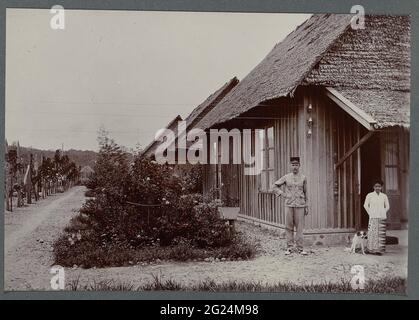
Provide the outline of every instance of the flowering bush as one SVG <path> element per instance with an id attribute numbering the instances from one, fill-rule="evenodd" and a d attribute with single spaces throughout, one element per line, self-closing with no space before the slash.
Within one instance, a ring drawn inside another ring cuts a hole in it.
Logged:
<path id="1" fill-rule="evenodd" d="M 237 245 L 237 241 L 231 233 L 228 224 L 219 218 L 218 207 L 221 203 L 204 198 L 201 194 L 191 192 L 195 189 L 202 170 L 194 171 L 198 177 L 194 177 L 193 171 L 186 174 L 174 174 L 174 168 L 168 165 L 161 165 L 142 155 L 136 155 L 130 164 L 127 154 L 109 138 L 100 139 L 101 147 L 94 174 L 89 184 L 95 197 L 88 199 L 81 209 L 80 213 L 66 230 L 66 234 L 57 242 L 56 251 L 57 262 L 69 256 L 82 252 L 81 247 L 87 250 L 94 248 L 97 254 L 110 248 L 125 250 L 141 249 L 154 246 L 180 246 L 184 248 L 209 249 L 225 247 L 233 244 Z"/>

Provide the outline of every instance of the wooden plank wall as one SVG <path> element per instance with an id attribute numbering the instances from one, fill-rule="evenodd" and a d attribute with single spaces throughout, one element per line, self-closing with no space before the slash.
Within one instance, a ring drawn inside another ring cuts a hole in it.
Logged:
<path id="1" fill-rule="evenodd" d="M 384 182 L 384 191 L 388 196 L 390 203 L 390 211 L 387 217 L 387 223 L 389 228 L 394 229 L 406 228 L 408 219 L 409 184 L 409 169 L 410 137 L 408 129 L 401 127 L 391 127 L 380 132 L 381 148 L 382 167 L 381 169 Z M 390 174 L 386 171 L 384 166 L 388 147 L 386 141 L 394 139 L 397 144 L 398 153 L 391 156 L 393 157 L 397 157 L 397 174 Z M 398 189 L 396 191 L 387 189 L 390 180 L 397 178 Z"/>
<path id="2" fill-rule="evenodd" d="M 360 224 L 361 209 L 360 204 L 360 152 L 355 152 L 338 168 L 334 171 L 334 165 L 360 138 L 360 125 L 319 90 L 308 90 L 303 93 L 304 102 L 300 109 L 300 124 L 301 140 L 300 155 L 302 159 L 302 171 L 307 175 L 309 190 L 310 213 L 306 219 L 306 228 L 311 229 L 354 229 Z M 308 137 L 308 120 L 311 116 L 312 120 L 312 134 Z M 311 104 L 311 112 L 309 106 Z"/>
<path id="3" fill-rule="evenodd" d="M 256 218 L 260 216 L 260 211 L 258 207 L 258 191 L 259 177 L 256 175 L 245 175 L 246 164 L 242 164 L 240 167 L 240 197 L 240 213 Z M 242 134 L 242 148 L 243 154 L 250 154 L 254 155 L 254 153 L 251 146 L 245 142 Z M 254 133 L 252 136 L 252 142 L 254 139 Z"/>
<path id="4" fill-rule="evenodd" d="M 354 228 L 358 229 L 360 226 L 361 202 L 360 195 L 360 188 L 359 171 L 360 157 L 359 152 L 356 152 L 343 163 L 336 171 L 335 177 L 338 184 L 338 195 L 337 199 L 338 205 L 338 209 L 335 213 L 335 220 L 337 214 L 337 224 L 334 225 L 339 228 Z M 360 127 L 349 115 L 338 109 L 336 110 L 340 112 L 335 112 L 335 117 L 337 132 L 337 158 L 340 159 L 359 139 L 359 135 Z"/>
<path id="5" fill-rule="evenodd" d="M 400 165 L 401 187 L 402 187 L 401 192 L 401 196 L 403 200 L 402 206 L 403 206 L 401 214 L 401 222 L 406 224 L 408 220 L 409 198 L 409 179 L 410 157 L 410 134 L 408 128 L 399 128 L 400 131 L 399 136 L 400 142 L 399 140 L 400 156 Z"/>
<path id="6" fill-rule="evenodd" d="M 203 191 L 204 195 L 208 195 L 213 192 L 217 188 L 221 188 L 221 199 L 225 204 L 227 206 L 239 206 L 239 202 L 240 194 L 239 190 L 240 182 L 240 176 L 241 164 L 233 164 L 232 140 L 230 140 L 230 151 L 226 150 L 229 148 L 224 148 L 224 151 L 229 152 L 230 164 L 208 164 L 203 166 Z M 217 180 L 217 171 L 220 166 L 221 168 L 221 180 L 222 186 L 218 185 Z M 210 148 L 208 148 L 208 152 L 210 152 Z"/>
<path id="7" fill-rule="evenodd" d="M 293 99 L 280 99 L 274 102 L 274 113 L 263 107 L 259 107 L 259 115 L 270 119 L 261 127 L 268 125 L 274 125 L 275 155 L 275 171 L 276 179 L 289 172 L 289 157 L 294 156 L 301 156 L 301 171 L 307 176 L 309 191 L 310 213 L 306 218 L 306 229 L 354 229 L 360 222 L 360 153 L 356 152 L 339 168 L 335 172 L 334 165 L 360 138 L 360 131 L 359 124 L 325 96 L 320 90 L 305 89 L 298 91 Z M 226 191 L 236 193 L 230 186 L 238 188 L 241 213 L 250 217 L 281 225 L 284 225 L 284 204 L 282 198 L 278 198 L 268 192 L 259 191 L 260 176 L 252 176 L 244 175 L 244 165 L 237 165 L 233 168 L 227 166 L 223 172 L 224 179 L 234 179 L 237 174 L 237 184 L 230 181 Z M 309 126 L 308 121 L 312 117 L 312 134 L 308 135 Z M 214 181 L 208 168 L 207 184 Z M 249 146 L 242 145 L 244 152 L 250 152 Z M 307 108 L 311 104 L 312 109 Z M 228 174 L 229 169 L 232 173 Z"/>

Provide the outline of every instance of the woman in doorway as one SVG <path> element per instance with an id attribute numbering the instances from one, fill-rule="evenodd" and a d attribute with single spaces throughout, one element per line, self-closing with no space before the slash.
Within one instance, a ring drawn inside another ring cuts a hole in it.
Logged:
<path id="1" fill-rule="evenodd" d="M 385 252 L 386 232 L 386 225 L 387 213 L 390 208 L 388 198 L 386 194 L 382 193 L 383 183 L 381 180 L 377 180 L 373 186 L 374 191 L 369 193 L 366 197 L 364 204 L 364 207 L 367 212 L 369 216 L 368 231 L 368 252 L 372 254 L 380 255 Z"/>

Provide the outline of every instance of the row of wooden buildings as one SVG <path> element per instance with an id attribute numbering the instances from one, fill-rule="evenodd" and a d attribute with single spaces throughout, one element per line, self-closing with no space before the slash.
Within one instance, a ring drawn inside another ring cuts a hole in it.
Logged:
<path id="1" fill-rule="evenodd" d="M 408 216 L 409 183 L 410 69 L 410 16 L 366 16 L 364 29 L 352 28 L 353 15 L 333 14 L 315 14 L 274 47 L 270 53 L 240 83 L 235 77 L 224 85 L 199 106 L 186 118 L 187 130 L 199 128 L 207 132 L 211 129 L 252 129 L 252 141 L 250 146 L 241 142 L 245 152 L 262 156 L 262 171 L 256 175 L 245 175 L 245 164 L 204 164 L 204 192 L 208 193 L 213 189 L 219 190 L 218 195 L 227 205 L 239 208 L 240 218 L 260 224 L 280 228 L 284 227 L 284 203 L 270 191 L 271 183 L 289 171 L 289 157 L 297 156 L 301 157 L 301 170 L 307 176 L 309 191 L 309 214 L 306 219 L 305 235 L 307 240 L 319 244 L 346 241 L 354 230 L 367 228 L 368 217 L 362 206 L 366 194 L 372 190 L 373 181 L 381 178 L 384 182 L 384 192 L 388 195 L 391 207 L 388 218 L 388 227 L 394 229 L 407 228 Z M 151 157 L 160 141 L 153 141 L 143 152 Z M 170 123 L 168 127 L 174 127 L 180 117 Z M 208 146 L 221 152 L 222 146 Z M 261 147 L 255 151 L 258 142 Z"/>

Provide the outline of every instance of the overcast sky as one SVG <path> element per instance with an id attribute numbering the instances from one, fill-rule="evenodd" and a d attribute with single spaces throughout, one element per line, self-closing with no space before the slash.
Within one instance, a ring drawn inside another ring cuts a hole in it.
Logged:
<path id="1" fill-rule="evenodd" d="M 310 16 L 305 14 L 267 14 L 107 11 L 65 10 L 65 30 L 53 30 L 50 26 L 51 13 L 47 10 L 17 9 L 7 9 L 6 37 L 6 139 L 10 142 L 19 140 L 21 145 L 45 149 L 68 148 L 97 150 L 97 129 L 103 125 L 117 142 L 129 148 L 135 147 L 138 143 L 144 147 L 152 140 L 156 131 L 164 126 L 178 114 L 184 118 L 198 105 L 228 80 L 235 76 L 241 79 L 255 67 L 277 43 Z"/>

